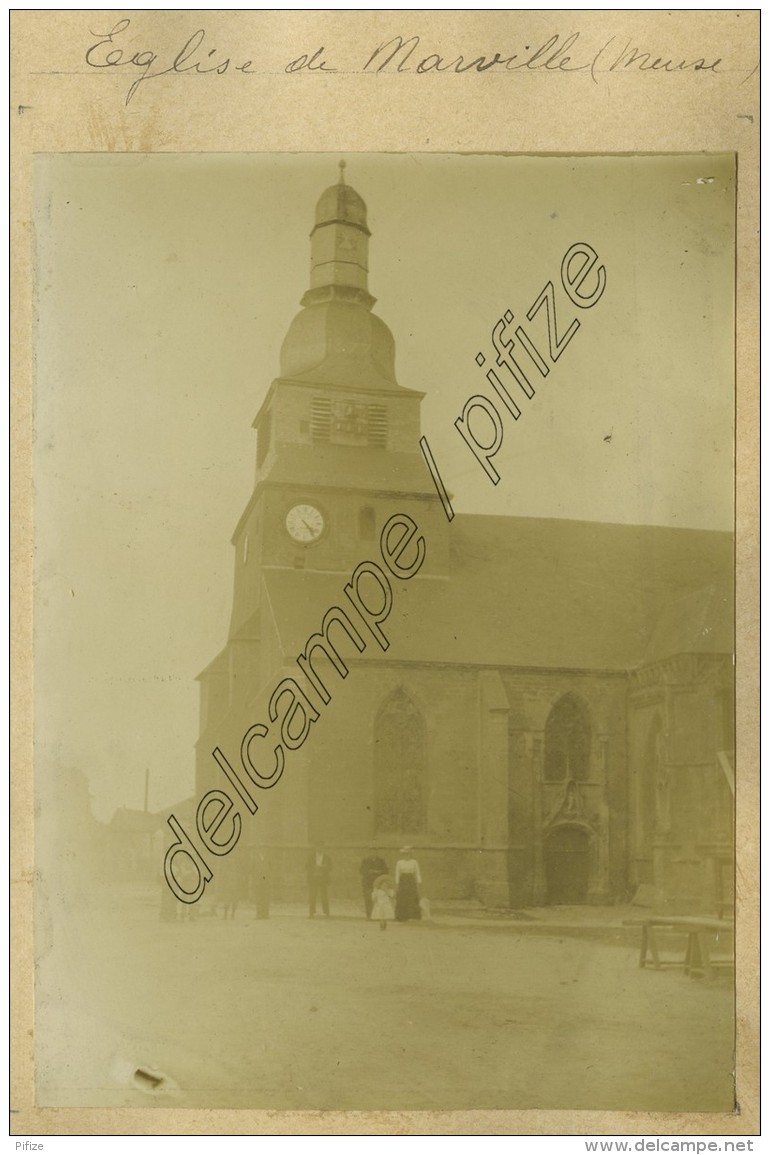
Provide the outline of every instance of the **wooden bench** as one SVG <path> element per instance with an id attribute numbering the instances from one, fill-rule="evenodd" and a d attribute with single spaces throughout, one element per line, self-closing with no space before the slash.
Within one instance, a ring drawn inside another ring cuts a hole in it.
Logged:
<path id="1" fill-rule="evenodd" d="M 717 966 L 732 965 L 732 960 L 713 959 L 709 939 L 715 934 L 733 935 L 734 923 L 724 919 L 693 916 L 654 916 L 646 919 L 626 921 L 625 925 L 640 925 L 642 934 L 639 967 L 644 968 L 650 963 L 653 969 L 658 970 L 664 965 L 683 965 L 686 975 L 698 974 L 708 979 L 713 978 Z M 687 944 L 683 961 L 675 960 L 661 961 L 658 935 L 661 930 L 677 931 L 687 935 Z"/>

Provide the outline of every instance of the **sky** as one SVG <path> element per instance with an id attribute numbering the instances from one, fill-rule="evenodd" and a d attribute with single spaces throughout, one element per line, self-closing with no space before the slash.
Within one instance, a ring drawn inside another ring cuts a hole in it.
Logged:
<path id="1" fill-rule="evenodd" d="M 151 810 L 171 805 L 192 792 L 200 673 L 226 641 L 232 586 L 231 534 L 254 486 L 254 417 L 279 367 L 280 346 L 309 281 L 309 237 L 317 198 L 337 177 L 337 154 L 58 154 L 37 156 L 35 176 L 35 651 L 37 772 L 45 777 L 77 767 L 89 776 L 95 814 L 107 821 L 117 805 L 142 808 L 147 769 Z M 386 154 L 346 156 L 346 178 L 366 201 L 371 232 L 369 288 L 395 340 L 399 384 L 423 391 L 422 425 L 458 511 L 730 530 L 733 522 L 734 164 L 729 156 L 535 156 Z M 550 280 L 567 325 L 579 311 L 580 328 L 515 424 L 509 420 L 495 463 L 502 481 L 493 487 L 453 426 L 469 396 L 490 390 L 474 357 L 491 353 L 491 329 L 508 308 L 521 319 Z M 590 310 L 572 310 L 559 286 L 562 256 L 575 241 L 592 245 L 606 270 L 606 292 Z"/>

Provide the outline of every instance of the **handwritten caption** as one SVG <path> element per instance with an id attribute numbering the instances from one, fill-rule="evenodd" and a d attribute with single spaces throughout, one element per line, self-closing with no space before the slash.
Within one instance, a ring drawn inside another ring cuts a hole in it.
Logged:
<path id="1" fill-rule="evenodd" d="M 364 48 L 359 58 L 342 62 L 333 51 L 321 45 L 278 65 L 278 70 L 290 75 L 307 74 L 331 75 L 336 73 L 433 75 L 442 73 L 469 74 L 535 72 L 586 73 L 596 84 L 601 73 L 719 73 L 722 59 L 703 56 L 684 57 L 677 53 L 659 53 L 628 41 L 622 46 L 614 35 L 598 48 L 589 46 L 579 31 L 566 36 L 555 32 L 540 44 L 522 43 L 518 51 L 495 50 L 479 55 L 426 51 L 421 37 L 396 35 L 376 46 Z M 121 19 L 104 33 L 91 32 L 92 41 L 85 52 L 85 63 L 92 69 L 122 70 L 131 79 L 125 100 L 127 106 L 149 81 L 173 75 L 267 74 L 275 70 L 268 61 L 260 63 L 244 54 L 234 55 L 211 44 L 205 28 L 195 30 L 178 50 L 162 51 L 147 47 L 137 48 L 129 17 Z"/>

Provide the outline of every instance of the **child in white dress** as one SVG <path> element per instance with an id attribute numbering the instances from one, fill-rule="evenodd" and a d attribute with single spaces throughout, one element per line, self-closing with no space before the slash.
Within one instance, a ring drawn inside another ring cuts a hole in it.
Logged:
<path id="1" fill-rule="evenodd" d="M 390 878 L 382 877 L 375 880 L 372 894 L 373 904 L 371 918 L 379 921 L 381 930 L 387 930 L 387 922 L 395 918 L 395 911 L 393 903 L 394 888 Z"/>

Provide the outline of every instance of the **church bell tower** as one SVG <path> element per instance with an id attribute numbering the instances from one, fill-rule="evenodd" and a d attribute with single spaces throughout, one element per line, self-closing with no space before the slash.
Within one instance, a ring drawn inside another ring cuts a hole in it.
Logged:
<path id="1" fill-rule="evenodd" d="M 375 301 L 368 286 L 370 233 L 365 201 L 345 180 L 345 161 L 341 161 L 338 181 L 320 194 L 310 237 L 310 282 L 281 347 L 279 376 L 272 381 L 253 424 L 256 431 L 255 486 L 232 536 L 235 555 L 233 605 L 227 646 L 201 675 L 201 735 L 198 762 L 211 763 L 211 743 L 228 717 L 232 719 L 272 676 L 264 640 L 270 629 L 263 577 L 269 572 L 303 570 L 312 589 L 311 575 L 348 574 L 365 558 L 377 556 L 380 530 L 395 511 L 411 515 L 432 544 L 421 576 L 445 574 L 448 562 L 447 522 L 419 449 L 421 392 L 401 386 L 396 380 L 394 339 L 388 327 L 373 311 Z"/>

